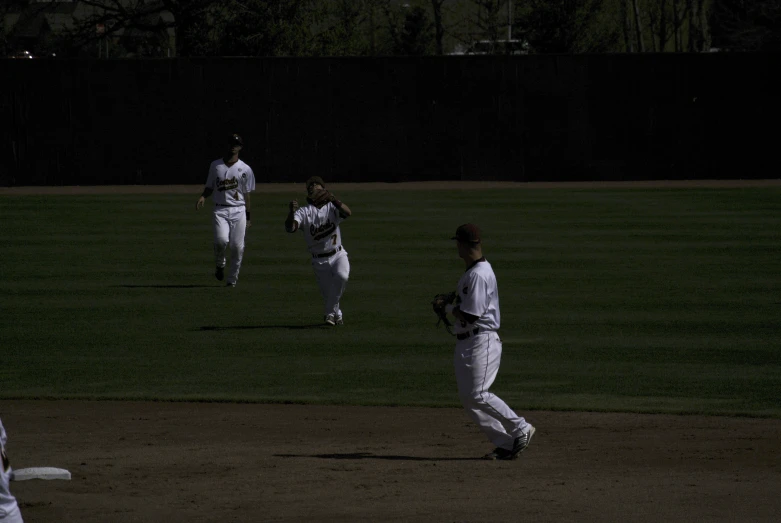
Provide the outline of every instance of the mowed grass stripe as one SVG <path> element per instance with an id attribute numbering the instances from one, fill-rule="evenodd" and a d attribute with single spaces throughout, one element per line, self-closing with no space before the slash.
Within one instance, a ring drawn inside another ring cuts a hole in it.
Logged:
<path id="1" fill-rule="evenodd" d="M 778 322 L 781 298 L 781 189 L 585 189 L 376 192 L 356 190 L 340 195 L 356 214 L 341 227 L 353 270 L 343 302 L 347 325 L 342 330 L 321 328 L 322 307 L 302 235 L 284 233 L 287 200 L 300 195 L 264 194 L 253 195 L 253 220 L 238 288 L 225 290 L 212 276 L 211 211 L 194 212 L 194 196 L 168 195 L 0 197 L 4 252 L 0 266 L 2 296 L 0 398 L 55 397 L 457 406 L 452 368 L 452 338 L 436 327 L 429 303 L 434 294 L 453 288 L 464 267 L 449 238 L 460 223 L 474 221 L 485 230 L 485 251 L 499 279 L 505 352 L 495 389 L 517 409 L 615 410 L 781 416 L 781 363 Z"/>

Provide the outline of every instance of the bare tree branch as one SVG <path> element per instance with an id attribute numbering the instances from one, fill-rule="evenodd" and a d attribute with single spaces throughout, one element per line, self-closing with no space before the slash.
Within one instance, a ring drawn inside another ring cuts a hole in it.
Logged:
<path id="1" fill-rule="evenodd" d="M 635 27 L 638 49 L 639 52 L 645 52 L 645 46 L 643 36 L 643 31 L 641 23 L 641 16 L 640 9 L 638 4 L 638 0 L 632 0 L 633 6 L 634 17 Z"/>

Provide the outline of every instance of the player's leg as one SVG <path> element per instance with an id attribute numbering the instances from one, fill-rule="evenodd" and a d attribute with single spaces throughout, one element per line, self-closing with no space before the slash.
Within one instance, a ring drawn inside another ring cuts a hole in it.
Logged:
<path id="1" fill-rule="evenodd" d="M 229 269 L 226 280 L 228 285 L 237 283 L 245 248 L 246 214 L 243 208 L 232 209 L 232 214 L 230 220 L 230 227 L 229 240 L 231 255 L 230 269 Z"/>
<path id="2" fill-rule="evenodd" d="M 518 437 L 527 429 L 529 425 L 524 418 L 518 415 L 499 397 L 488 390 L 493 383 L 500 367 L 501 356 L 503 347 L 500 337 L 497 333 L 493 332 L 483 336 L 488 338 L 487 345 L 487 350 L 490 355 L 486 360 L 495 362 L 490 369 L 493 375 L 490 383 L 485 383 L 485 397 L 489 406 L 489 414 L 498 416 L 497 419 L 502 425 L 504 431 L 514 438 Z"/>
<path id="3" fill-rule="evenodd" d="M 483 341 L 475 337 L 458 343 L 455 351 L 454 364 L 455 374 L 460 401 L 467 414 L 481 429 L 496 447 L 504 447 L 509 450 L 512 446 L 513 439 L 504 429 L 502 424 L 497 418 L 486 413 L 485 409 L 488 405 L 485 400 L 484 392 L 488 389 L 495 379 L 499 367 L 493 362 L 489 362 L 483 346 Z"/>
<path id="4" fill-rule="evenodd" d="M 213 244 L 215 264 L 217 269 L 216 274 L 219 280 L 226 263 L 225 253 L 229 240 L 230 227 L 226 216 L 227 211 L 220 209 L 214 212 L 213 221 Z"/>
<path id="5" fill-rule="evenodd" d="M 20 509 L 16 506 L 6 514 L 7 515 L 1 519 L 2 523 L 24 523 L 21 513 Z"/>
<path id="6" fill-rule="evenodd" d="M 347 255 L 343 253 L 333 257 L 330 261 L 331 272 L 330 285 L 328 289 L 328 295 L 326 299 L 326 309 L 332 312 L 335 316 L 335 320 L 341 320 L 343 317 L 340 307 L 340 300 L 346 288 L 347 283 L 349 279 L 350 267 L 349 259 Z"/>
<path id="7" fill-rule="evenodd" d="M 511 450 L 515 438 L 519 436 L 527 424 L 525 420 L 510 409 L 504 401 L 489 390 L 497 375 L 501 359 L 502 345 L 497 333 L 486 333 L 468 339 L 459 343 L 456 350 L 454 363 L 459 396 L 466 412 L 477 424 L 495 446 Z"/>
<path id="8" fill-rule="evenodd" d="M 331 284 L 331 271 L 330 266 L 327 260 L 319 260 L 315 259 L 312 264 L 318 286 L 324 305 L 324 315 L 334 314 L 334 311 L 328 307 L 328 295 Z"/>

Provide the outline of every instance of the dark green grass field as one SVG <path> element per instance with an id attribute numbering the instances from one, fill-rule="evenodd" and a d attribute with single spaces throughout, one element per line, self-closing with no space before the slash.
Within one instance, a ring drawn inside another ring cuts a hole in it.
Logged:
<path id="1" fill-rule="evenodd" d="M 781 417 L 781 189 L 777 188 L 710 189 L 559 189 L 456 191 L 348 191 L 338 194 L 355 212 L 341 227 L 353 270 L 342 304 L 346 326 L 322 328 L 322 306 L 302 234 L 288 235 L 282 227 L 290 194 L 254 194 L 253 219 L 238 287 L 226 290 L 212 275 L 210 207 L 196 214 L 193 195 L 0 196 L 2 259 L 0 266 L 0 398 L 59 398 L 185 400 L 457 406 L 451 361 L 454 339 L 436 324 L 429 303 L 434 294 L 453 289 L 464 267 L 450 238 L 458 224 L 473 220 L 485 230 L 484 250 L 498 277 L 502 311 L 503 364 L 494 389 L 517 410 L 550 409 L 721 414 Z"/>

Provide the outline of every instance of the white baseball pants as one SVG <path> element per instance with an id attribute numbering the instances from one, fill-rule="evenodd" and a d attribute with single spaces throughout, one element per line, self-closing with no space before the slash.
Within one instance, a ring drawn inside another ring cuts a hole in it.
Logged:
<path id="1" fill-rule="evenodd" d="M 502 350 L 502 342 L 496 332 L 485 331 L 456 342 L 454 361 L 455 373 L 460 400 L 469 417 L 478 424 L 480 428 L 494 445 L 508 450 L 512 449 L 515 438 L 519 437 L 527 428 L 528 424 L 523 417 L 518 416 L 503 400 L 488 390 L 494 382 L 499 369 Z"/>
<path id="2" fill-rule="evenodd" d="M 246 227 L 246 214 L 244 206 L 215 206 L 213 223 L 214 239 L 214 253 L 216 266 L 225 268 L 226 264 L 226 250 L 230 245 L 231 260 L 230 267 L 226 274 L 226 282 L 237 283 L 245 246 L 244 242 Z"/>
<path id="3" fill-rule="evenodd" d="M 350 264 L 346 251 L 343 250 L 328 258 L 313 258 L 312 263 L 319 288 L 324 301 L 324 315 L 334 314 L 337 319 L 342 317 L 342 313 L 339 302 L 348 282 L 350 270 Z"/>
<path id="4" fill-rule="evenodd" d="M 0 523 L 24 523 L 21 513 L 17 505 L 16 507 L 6 513 L 5 516 L 0 515 Z"/>

